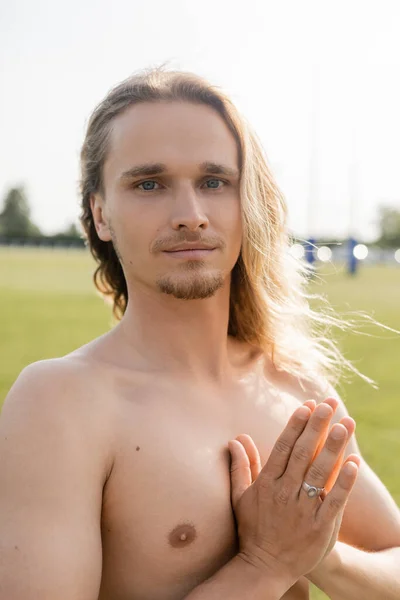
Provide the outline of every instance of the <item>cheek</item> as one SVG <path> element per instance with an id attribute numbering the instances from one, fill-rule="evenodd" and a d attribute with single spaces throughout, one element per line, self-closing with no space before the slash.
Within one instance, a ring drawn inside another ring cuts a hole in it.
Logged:
<path id="1" fill-rule="evenodd" d="M 139 215 L 125 214 L 122 211 L 112 219 L 112 223 L 119 251 L 124 259 L 131 264 L 136 263 L 136 258 L 141 257 L 141 262 L 146 253 L 148 253 L 149 243 L 149 234 L 146 227 L 144 227 L 145 223 Z"/>
<path id="2" fill-rule="evenodd" d="M 235 205 L 230 207 L 230 210 L 226 211 L 223 217 L 223 226 L 228 236 L 232 241 L 233 244 L 241 243 L 242 231 L 242 218 L 241 211 L 239 206 L 235 204 Z"/>

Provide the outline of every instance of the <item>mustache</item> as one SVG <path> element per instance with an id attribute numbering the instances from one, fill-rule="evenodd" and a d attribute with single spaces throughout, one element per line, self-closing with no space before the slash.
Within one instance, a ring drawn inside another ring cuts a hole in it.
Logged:
<path id="1" fill-rule="evenodd" d="M 179 236 L 169 236 L 165 238 L 155 240 L 150 247 L 150 251 L 153 253 L 165 251 L 172 247 L 185 242 L 192 243 L 199 243 L 206 244 L 213 247 L 224 249 L 226 245 L 223 240 L 216 236 L 211 236 L 205 237 L 193 232 L 186 232 Z"/>

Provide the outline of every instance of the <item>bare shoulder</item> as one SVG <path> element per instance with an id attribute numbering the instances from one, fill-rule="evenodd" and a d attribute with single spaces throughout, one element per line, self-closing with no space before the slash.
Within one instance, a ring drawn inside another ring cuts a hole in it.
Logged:
<path id="1" fill-rule="evenodd" d="M 100 370 L 96 365 L 75 356 L 64 357 L 39 361 L 27 366 L 20 374 L 6 397 L 0 416 L 0 434 L 6 436 L 14 431 L 25 432 L 25 436 L 42 434 L 49 439 L 53 436 L 73 436 L 77 443 L 90 444 L 97 448 L 97 456 L 107 464 L 111 461 L 111 429 L 109 425 L 110 403 L 102 390 L 102 382 L 100 376 Z"/>
<path id="2" fill-rule="evenodd" d="M 350 416 L 346 405 L 339 392 L 332 383 L 322 376 L 316 377 L 313 379 L 300 379 L 296 378 L 291 375 L 286 373 L 283 377 L 287 384 L 293 391 L 293 393 L 302 404 L 309 399 L 314 399 L 317 405 L 329 398 L 335 398 L 339 404 L 332 418 L 332 424 L 340 422 L 343 417 Z M 349 445 L 347 454 L 352 452 L 361 453 L 354 435 Z"/>
<path id="3" fill-rule="evenodd" d="M 264 356 L 264 374 L 267 379 L 273 383 L 279 392 L 294 397 L 301 404 L 313 398 L 318 404 L 329 397 L 334 397 L 342 402 L 338 393 L 332 385 L 321 375 L 316 376 L 312 379 L 304 377 L 298 377 L 284 369 L 279 369 L 268 356 Z"/>
<path id="4" fill-rule="evenodd" d="M 73 409 L 90 403 L 90 399 L 95 396 L 88 391 L 94 391 L 98 385 L 96 378 L 96 370 L 90 363 L 72 355 L 67 355 L 66 357 L 43 360 L 33 363 L 24 368 L 13 385 L 4 403 L 4 410 L 12 403 L 22 404 L 27 409 L 34 402 L 37 409 L 44 408 L 59 407 L 63 404 L 69 405 Z"/>
<path id="5" fill-rule="evenodd" d="M 320 377 L 310 380 L 303 379 L 297 383 L 301 400 L 304 402 L 308 399 L 314 399 L 317 405 L 329 398 L 335 398 L 338 402 L 337 415 L 344 416 L 348 414 L 343 400 L 340 395 L 338 390 L 324 377 L 320 376 Z M 333 420 L 335 423 L 335 416 Z"/>

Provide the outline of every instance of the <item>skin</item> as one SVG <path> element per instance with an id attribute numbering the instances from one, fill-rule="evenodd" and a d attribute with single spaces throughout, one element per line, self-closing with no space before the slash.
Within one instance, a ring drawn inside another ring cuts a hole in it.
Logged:
<path id="1" fill-rule="evenodd" d="M 92 210 L 99 237 L 105 241 L 113 239 L 121 259 L 129 291 L 129 304 L 123 320 L 108 333 L 65 357 L 31 365 L 21 374 L 4 405 L 0 443 L 0 487 L 9 491 L 0 497 L 0 538 L 7 541 L 0 568 L 0 578 L 5 588 L 17 572 L 20 589 L 13 591 L 13 598 L 28 598 L 27 589 L 42 589 L 40 598 L 119 600 L 179 600 L 219 569 L 239 551 L 231 500 L 229 441 L 246 434 L 252 438 L 264 466 L 274 444 L 295 409 L 310 398 L 325 399 L 317 389 L 304 389 L 286 373 L 278 372 L 260 352 L 227 336 L 230 274 L 240 252 L 242 237 L 236 141 L 222 119 L 211 108 L 187 103 L 158 103 L 133 106 L 115 120 L 109 154 L 104 167 L 105 197 L 92 196 Z M 385 546 L 385 512 L 358 502 L 354 509 L 349 501 L 348 525 L 341 533 L 349 542 L 368 538 L 368 522 L 357 523 L 357 513 L 372 511 L 380 532 L 370 537 Z M 201 258 L 165 255 L 174 244 L 202 239 L 216 249 Z M 360 475 L 360 494 L 387 504 L 388 521 L 392 509 L 381 483 L 372 482 L 366 467 Z M 165 172 L 121 181 L 122 173 L 146 163 L 164 163 Z M 285 600 L 308 599 L 308 581 L 304 577 L 284 596 Z M 203 163 L 224 164 L 232 175 L 207 173 Z M 353 427 L 340 400 L 334 420 Z M 389 537 L 398 535 L 392 521 Z M 360 454 L 354 441 L 348 450 Z"/>

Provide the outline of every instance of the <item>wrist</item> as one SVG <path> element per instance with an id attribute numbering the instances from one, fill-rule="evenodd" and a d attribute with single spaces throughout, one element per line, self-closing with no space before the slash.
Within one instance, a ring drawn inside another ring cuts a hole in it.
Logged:
<path id="1" fill-rule="evenodd" d="M 239 568 L 243 571 L 246 577 L 251 580 L 255 591 L 260 591 L 260 598 L 266 598 L 265 591 L 268 590 L 270 594 L 268 598 L 280 598 L 296 583 L 296 579 L 293 577 L 280 566 L 275 563 L 268 564 L 255 556 L 250 556 L 243 552 L 239 552 L 236 556 Z"/>
<path id="2" fill-rule="evenodd" d="M 333 578 L 335 578 L 341 567 L 341 557 L 339 549 L 336 544 L 329 554 L 306 576 L 309 581 L 321 589 L 321 584 L 322 585 Z"/>

